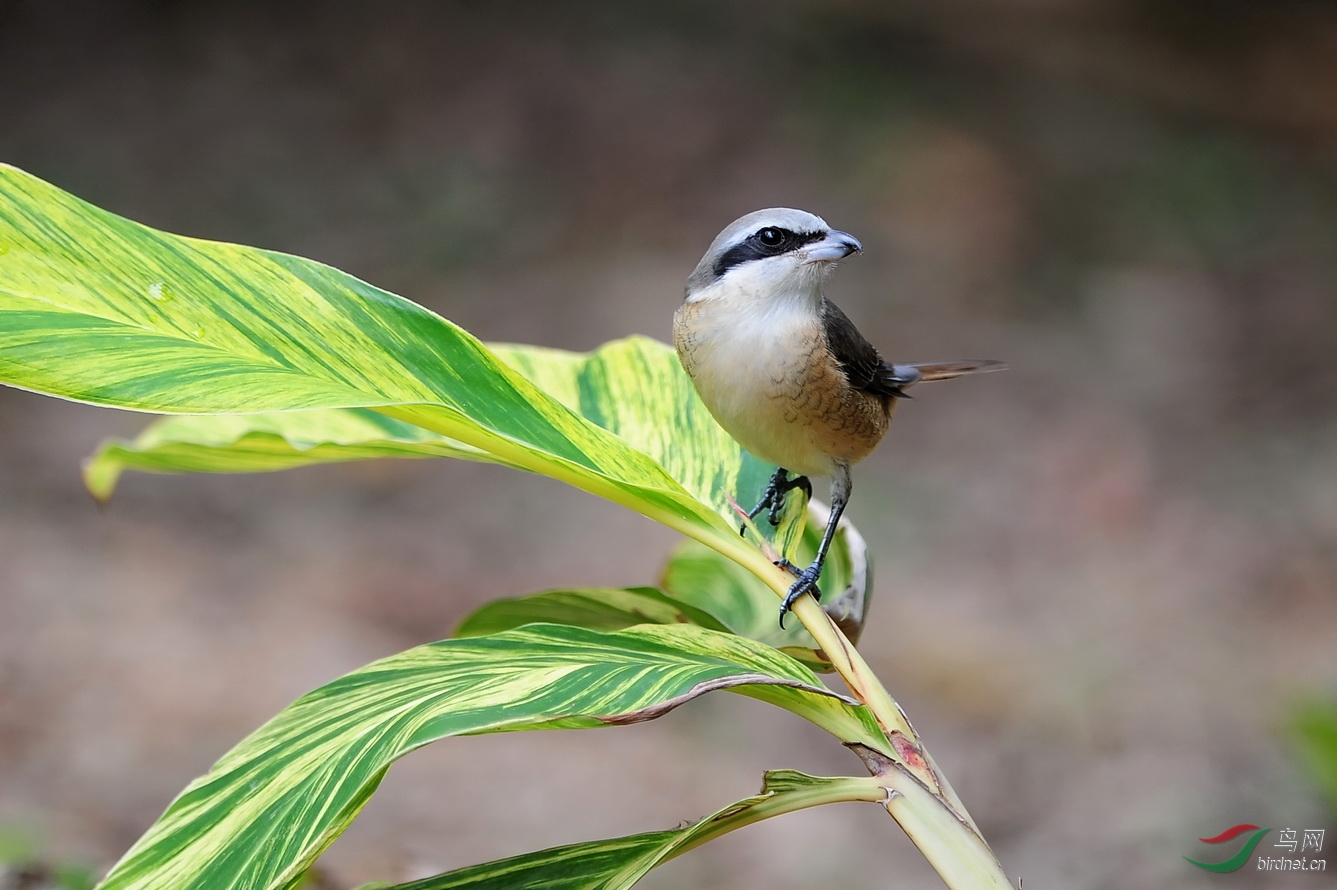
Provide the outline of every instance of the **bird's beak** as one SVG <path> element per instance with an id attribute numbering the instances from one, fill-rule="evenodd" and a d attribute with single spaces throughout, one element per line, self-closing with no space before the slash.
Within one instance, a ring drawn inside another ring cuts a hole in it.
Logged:
<path id="1" fill-rule="evenodd" d="M 844 232 L 832 230 L 821 241 L 814 243 L 807 251 L 807 262 L 831 262 L 845 258 L 854 253 L 862 251 L 862 245 L 856 238 Z"/>

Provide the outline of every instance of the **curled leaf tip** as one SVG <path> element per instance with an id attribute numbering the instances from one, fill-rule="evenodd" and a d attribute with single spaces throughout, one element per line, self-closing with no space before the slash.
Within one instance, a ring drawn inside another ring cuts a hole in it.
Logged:
<path id="1" fill-rule="evenodd" d="M 120 475 L 120 467 L 114 464 L 100 459 L 103 452 L 100 449 L 98 453 L 87 459 L 81 465 L 82 480 L 86 491 L 100 507 L 105 507 L 110 501 L 115 489 Z"/>

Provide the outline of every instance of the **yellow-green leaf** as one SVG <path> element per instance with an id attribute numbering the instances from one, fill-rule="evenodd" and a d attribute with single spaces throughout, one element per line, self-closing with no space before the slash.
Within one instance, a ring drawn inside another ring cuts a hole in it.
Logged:
<path id="1" fill-rule="evenodd" d="M 587 355 L 540 347 L 505 344 L 489 346 L 496 355 L 565 407 L 612 433 L 665 468 L 688 491 L 733 522 L 728 497 L 756 501 L 773 469 L 748 454 L 711 419 L 670 347 L 642 336 L 609 342 Z M 85 473 L 90 490 L 102 500 L 109 496 L 121 471 L 128 468 L 154 472 L 250 472 L 285 469 L 308 464 L 387 457 L 456 457 L 506 463 L 494 455 L 364 409 L 327 409 L 259 414 L 161 418 L 151 424 L 134 441 L 110 440 L 88 460 Z"/>
<path id="2" fill-rule="evenodd" d="M 619 630 L 641 624 L 692 624 L 718 631 L 730 630 L 705 610 L 688 605 L 652 588 L 593 588 L 553 590 L 516 598 L 497 599 L 485 604 L 465 618 L 456 629 L 455 637 L 471 637 L 492 634 L 534 623 L 566 624 L 601 631 Z"/>
<path id="3" fill-rule="evenodd" d="M 282 470 L 311 465 L 373 459 L 447 457 L 507 464 L 495 455 L 368 409 L 353 408 L 232 415 L 180 415 L 157 419 L 132 441 L 106 440 L 84 464 L 85 485 L 98 500 L 109 500 L 124 469 L 161 473 L 246 473 Z"/>
<path id="4" fill-rule="evenodd" d="M 675 829 L 559 847 L 470 867 L 384 889 L 389 890 L 507 890 L 528 886 L 548 890 L 622 890 L 632 886 L 654 867 L 705 842 L 758 821 L 813 806 L 844 801 L 881 801 L 887 793 L 871 778 L 817 777 L 790 770 L 767 771 L 760 794 L 739 801 L 693 824 Z"/>
<path id="5" fill-rule="evenodd" d="M 102 888 L 280 889 L 296 879 L 359 812 L 390 765 L 403 754 L 443 737 L 527 729 L 589 728 L 648 720 L 713 689 L 729 689 L 791 709 L 848 741 L 878 742 L 882 736 L 865 708 L 824 689 L 810 671 L 775 650 L 742 638 L 689 625 L 637 627 L 611 634 L 558 625 L 535 625 L 486 637 L 446 640 L 384 659 L 304 696 L 218 761 L 209 773 L 192 783 L 110 873 Z"/>
<path id="6" fill-rule="evenodd" d="M 337 408 L 371 408 L 489 454 L 501 462 L 543 473 L 620 503 L 760 566 L 756 553 L 738 545 L 718 511 L 691 494 L 648 455 L 566 407 L 498 359 L 466 332 L 423 308 L 320 263 L 288 255 L 163 233 L 103 211 L 15 168 L 0 166 L 0 382 L 64 398 L 156 413 L 229 414 Z"/>

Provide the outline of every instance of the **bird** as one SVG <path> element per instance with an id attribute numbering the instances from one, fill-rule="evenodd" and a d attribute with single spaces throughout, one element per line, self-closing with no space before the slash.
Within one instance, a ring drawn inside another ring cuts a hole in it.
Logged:
<path id="1" fill-rule="evenodd" d="M 685 299 L 674 315 L 674 341 L 679 360 L 711 415 L 747 452 L 777 467 L 749 519 L 768 509 L 770 524 L 778 525 L 786 494 L 795 488 L 812 495 L 811 476 L 831 477 L 831 511 L 813 563 L 801 570 L 782 557 L 775 563 L 795 577 L 780 607 L 780 627 L 797 599 L 808 592 L 820 599 L 818 580 L 852 488 L 851 466 L 871 454 L 887 432 L 894 409 L 913 385 L 1006 368 L 1004 362 L 985 360 L 897 364 L 886 361 L 843 312 L 822 291 L 837 262 L 864 250 L 853 235 L 832 228 L 819 216 L 794 208 L 771 208 L 748 213 L 722 229 L 686 282 Z"/>

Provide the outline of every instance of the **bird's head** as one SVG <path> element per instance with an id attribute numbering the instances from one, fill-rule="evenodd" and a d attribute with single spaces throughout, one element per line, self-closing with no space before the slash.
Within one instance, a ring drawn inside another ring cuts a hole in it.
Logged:
<path id="1" fill-rule="evenodd" d="M 837 261 L 863 249 L 860 242 L 851 235 L 831 228 L 818 216 L 801 210 L 786 208 L 773 208 L 750 213 L 731 223 L 717 236 L 688 280 L 686 292 L 687 301 L 714 299 L 744 299 L 758 301 L 795 297 L 820 302 L 820 286 Z"/>

